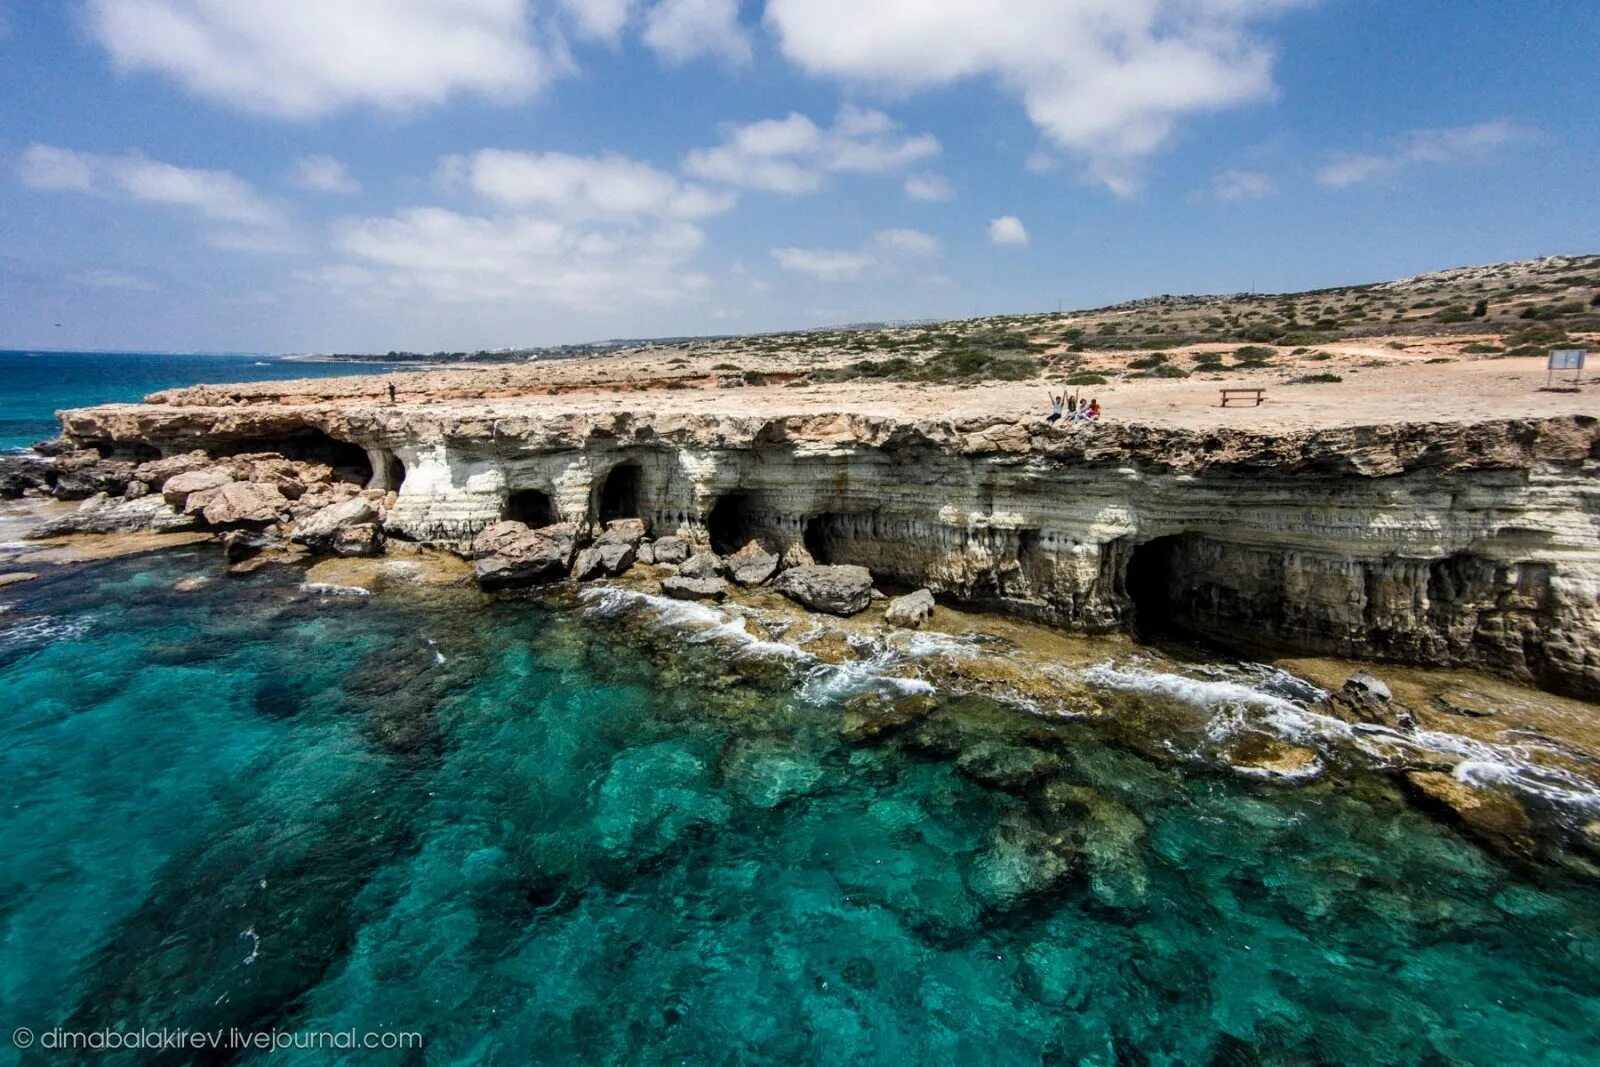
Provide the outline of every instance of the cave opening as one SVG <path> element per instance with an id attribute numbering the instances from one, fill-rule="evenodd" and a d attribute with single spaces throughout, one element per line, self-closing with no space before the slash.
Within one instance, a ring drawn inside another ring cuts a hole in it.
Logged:
<path id="1" fill-rule="evenodd" d="M 1124 587 L 1133 609 L 1130 628 L 1140 639 L 1152 639 L 1180 633 L 1182 629 L 1175 620 L 1181 608 L 1181 578 L 1180 561 L 1190 537 L 1182 534 L 1158 537 L 1135 546 L 1130 554 L 1124 573 Z"/>
<path id="2" fill-rule="evenodd" d="M 325 464 L 331 468 L 335 478 L 365 487 L 373 481 L 374 469 L 368 451 L 360 445 L 337 439 L 320 430 L 307 427 L 277 436 L 236 440 L 209 450 L 216 456 L 229 456 L 253 453 L 275 453 L 296 461 Z"/>
<path id="3" fill-rule="evenodd" d="M 757 526 L 753 499 L 746 493 L 731 493 L 719 499 L 712 508 L 707 518 L 707 528 L 713 551 L 721 555 L 731 555 L 757 536 Z"/>
<path id="4" fill-rule="evenodd" d="M 547 493 L 536 489 L 526 489 L 513 492 L 507 498 L 504 513 L 504 519 L 520 522 L 532 529 L 537 529 L 555 524 L 557 520 L 552 500 Z"/>
<path id="5" fill-rule="evenodd" d="M 640 491 L 642 472 L 639 465 L 630 463 L 613 468 L 608 474 L 600 490 L 598 502 L 599 520 L 604 523 L 619 519 L 641 517 Z"/>
<path id="6" fill-rule="evenodd" d="M 830 535 L 829 526 L 838 518 L 830 512 L 808 517 L 803 532 L 803 543 L 806 550 L 817 564 L 826 565 L 834 562 L 833 539 Z"/>
<path id="7" fill-rule="evenodd" d="M 379 449 L 371 456 L 375 473 L 368 488 L 381 489 L 387 491 L 397 491 L 402 487 L 406 474 L 406 469 L 402 460 L 392 451 L 385 449 Z"/>

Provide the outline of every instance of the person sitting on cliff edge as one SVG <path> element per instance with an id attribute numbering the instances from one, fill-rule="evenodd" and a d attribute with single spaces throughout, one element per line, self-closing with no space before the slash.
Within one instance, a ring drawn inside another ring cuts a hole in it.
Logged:
<path id="1" fill-rule="evenodd" d="M 1059 396 L 1054 394 L 1046 393 L 1049 397 L 1051 405 L 1051 412 L 1046 418 L 1047 422 L 1054 423 L 1062 417 L 1063 412 L 1064 394 Z"/>

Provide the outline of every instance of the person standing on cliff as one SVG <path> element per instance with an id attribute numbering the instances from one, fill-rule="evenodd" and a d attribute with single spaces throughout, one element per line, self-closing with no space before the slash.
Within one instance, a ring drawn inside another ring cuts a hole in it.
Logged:
<path id="1" fill-rule="evenodd" d="M 387 384 L 389 402 L 392 404 L 396 403 L 396 386 L 391 382 Z"/>

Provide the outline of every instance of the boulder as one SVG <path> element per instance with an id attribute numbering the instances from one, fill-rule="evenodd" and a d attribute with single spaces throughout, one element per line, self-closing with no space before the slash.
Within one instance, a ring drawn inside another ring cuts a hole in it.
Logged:
<path id="1" fill-rule="evenodd" d="M 844 616 L 853 615 L 865 610 L 871 603 L 872 581 L 870 573 L 865 567 L 849 565 L 811 565 L 795 567 L 783 572 L 776 584 L 780 592 L 811 610 Z"/>
<path id="2" fill-rule="evenodd" d="M 222 541 L 225 557 L 231 563 L 241 562 L 252 558 L 266 550 L 280 548 L 284 545 L 283 539 L 275 533 L 260 530 L 244 529 L 236 529 L 229 532 L 223 536 Z"/>
<path id="3" fill-rule="evenodd" d="M 1409 707 L 1393 699 L 1391 689 L 1379 679 L 1365 672 L 1357 672 L 1348 679 L 1343 686 L 1318 704 L 1315 709 L 1352 724 L 1375 725 L 1397 730 L 1410 731 L 1415 730 L 1417 723 L 1415 715 Z"/>
<path id="4" fill-rule="evenodd" d="M 752 540 L 727 559 L 727 568 L 733 580 L 742 586 L 753 586 L 765 583 L 777 573 L 779 557 L 765 548 L 759 541 Z"/>
<path id="5" fill-rule="evenodd" d="M 167 479 L 162 486 L 162 495 L 167 504 L 177 509 L 186 510 L 190 495 L 199 492 L 218 489 L 234 480 L 231 474 L 222 468 L 211 467 L 202 469 L 184 471 Z"/>
<path id="6" fill-rule="evenodd" d="M 375 522 L 343 525 L 336 529 L 331 539 L 330 548 L 337 557 L 367 557 L 379 555 L 383 551 L 385 538 L 381 527 Z"/>
<path id="7" fill-rule="evenodd" d="M 681 564 L 689 558 L 693 547 L 686 538 L 676 536 L 660 537 L 652 543 L 654 559 L 656 564 Z"/>
<path id="8" fill-rule="evenodd" d="M 697 578 L 688 578 L 677 576 L 662 580 L 661 593 L 671 598 L 681 600 L 703 600 L 720 601 L 726 597 L 728 582 L 718 577 Z"/>
<path id="9" fill-rule="evenodd" d="M 38 574 L 34 572 L 17 571 L 17 572 L 0 573 L 0 588 L 11 585 L 19 584 L 38 579 Z"/>
<path id="10" fill-rule="evenodd" d="M 52 489 L 53 495 L 62 500 L 84 499 L 99 493 L 121 495 L 132 478 L 135 467 L 131 462 L 99 459 L 97 453 L 90 452 L 96 461 L 77 465 L 67 470 L 61 470 L 62 459 L 55 461 L 59 472 Z M 74 453 L 74 458 L 84 453 Z"/>
<path id="11" fill-rule="evenodd" d="M 1021 791 L 1062 769 L 1062 761 L 1059 756 L 1039 749 L 992 740 L 984 740 L 963 751 L 956 761 L 957 771 L 982 784 L 1009 791 Z"/>
<path id="12" fill-rule="evenodd" d="M 220 488 L 217 493 L 203 508 L 203 518 L 211 526 L 224 526 L 244 524 L 261 525 L 278 521 L 280 515 L 287 510 L 289 501 L 273 484 L 255 482 L 234 482 Z"/>
<path id="13" fill-rule="evenodd" d="M 532 531 L 523 523 L 508 520 L 488 526 L 473 540 L 474 572 L 480 584 L 492 588 L 554 580 L 565 577 L 571 567 L 576 549 L 577 527 L 573 524 L 556 524 Z"/>
<path id="14" fill-rule="evenodd" d="M 123 499 L 137 499 L 151 494 L 152 488 L 149 484 L 138 480 L 132 480 L 127 483 L 122 493 Z"/>
<path id="15" fill-rule="evenodd" d="M 74 534 L 99 534 L 143 531 L 168 532 L 191 529 L 197 524 L 194 517 L 178 513 L 158 496 L 150 495 L 133 500 L 114 498 L 101 494 L 83 501 L 73 512 L 42 524 L 30 530 L 26 536 L 31 539 L 46 538 Z"/>
<path id="16" fill-rule="evenodd" d="M 625 544 L 635 549 L 647 533 L 647 522 L 640 518 L 626 518 L 611 521 L 605 524 L 605 529 L 596 540 L 596 544 Z"/>
<path id="17" fill-rule="evenodd" d="M 1405 776 L 1405 781 L 1414 799 L 1421 805 L 1457 822 L 1468 832 L 1490 846 L 1511 855 L 1525 859 L 1531 857 L 1535 850 L 1533 821 L 1520 803 L 1509 795 L 1474 787 L 1447 773 L 1435 771 L 1410 771 Z"/>
<path id="18" fill-rule="evenodd" d="M 0 499 L 16 498 L 31 490 L 48 490 L 56 472 L 48 459 L 35 456 L 17 456 L 13 457 L 0 457 Z"/>
<path id="19" fill-rule="evenodd" d="M 721 577 L 725 571 L 723 560 L 712 552 L 699 552 L 690 557 L 680 565 L 678 572 L 679 577 L 691 579 L 714 578 Z"/>
<path id="20" fill-rule="evenodd" d="M 194 451 L 187 453 L 141 463 L 134 470 L 133 477 L 158 489 L 163 488 L 168 480 L 179 475 L 201 470 L 214 466 L 216 462 L 204 451 Z"/>
<path id="21" fill-rule="evenodd" d="M 885 622 L 891 625 L 915 629 L 920 628 L 930 617 L 936 605 L 932 593 L 926 589 L 920 589 L 912 593 L 893 599 L 889 604 L 885 612 Z"/>
<path id="22" fill-rule="evenodd" d="M 358 495 L 348 500 L 325 506 L 298 523 L 290 538 L 294 541 L 305 544 L 318 551 L 331 549 L 336 536 L 342 528 L 353 526 L 375 524 L 379 517 L 378 509 L 370 500 Z"/>
<path id="23" fill-rule="evenodd" d="M 635 554 L 636 561 L 643 564 L 650 565 L 655 563 L 654 547 L 651 542 L 645 541 L 640 544 L 637 548 Z"/>
<path id="24" fill-rule="evenodd" d="M 53 457 L 76 451 L 78 446 L 64 437 L 59 437 L 36 442 L 31 446 L 31 450 L 40 456 Z"/>
<path id="25" fill-rule="evenodd" d="M 816 565 L 816 561 L 803 543 L 796 543 L 783 550 L 781 566 L 785 569 L 802 566 L 811 566 Z"/>
<path id="26" fill-rule="evenodd" d="M 601 542 L 579 552 L 573 565 L 572 577 L 581 580 L 599 577 L 615 577 L 625 572 L 634 563 L 634 548 L 625 542 Z"/>

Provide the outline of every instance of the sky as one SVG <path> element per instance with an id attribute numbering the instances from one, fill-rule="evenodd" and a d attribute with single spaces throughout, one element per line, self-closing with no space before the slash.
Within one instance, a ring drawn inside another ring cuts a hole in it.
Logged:
<path id="1" fill-rule="evenodd" d="M 1155 293 L 1286 291 L 1386 279 L 1455 266 L 1600 250 L 1600 4 L 1586 0 L 522 0 L 0 0 L 0 347 L 113 350 L 295 352 L 460 350 L 1092 307 Z"/>

